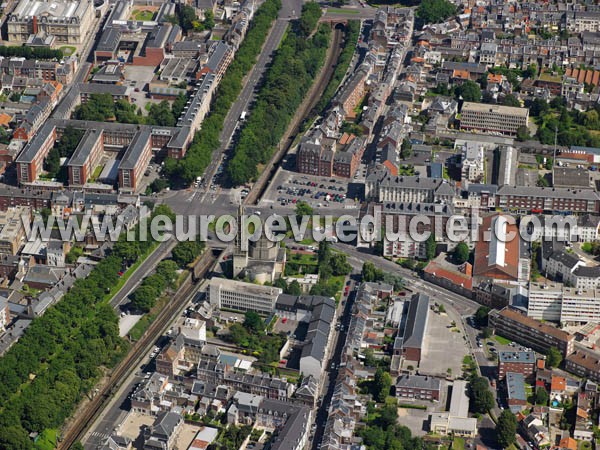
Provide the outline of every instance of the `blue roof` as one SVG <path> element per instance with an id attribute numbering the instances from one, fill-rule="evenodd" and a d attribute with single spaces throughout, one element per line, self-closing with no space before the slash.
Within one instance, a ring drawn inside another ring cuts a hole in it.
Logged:
<path id="1" fill-rule="evenodd" d="M 441 163 L 436 162 L 429 164 L 429 177 L 432 178 L 443 178 L 443 167 Z"/>
<path id="2" fill-rule="evenodd" d="M 524 375 L 520 373 L 510 372 L 506 375 L 507 390 L 507 394 L 509 399 L 523 400 L 527 400 L 525 389 L 525 382 Z"/>

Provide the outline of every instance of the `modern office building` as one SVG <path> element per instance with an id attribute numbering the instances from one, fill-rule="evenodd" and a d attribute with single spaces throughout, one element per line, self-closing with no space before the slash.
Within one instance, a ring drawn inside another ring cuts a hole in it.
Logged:
<path id="1" fill-rule="evenodd" d="M 212 278 L 210 283 L 209 292 L 209 296 L 210 304 L 221 309 L 230 309 L 240 311 L 254 311 L 261 314 L 269 314 L 274 311 L 277 298 L 283 291 L 279 288 L 268 286 L 264 286 L 221 278 Z"/>
<path id="2" fill-rule="evenodd" d="M 528 122 L 529 108 L 510 107 L 499 105 L 493 105 L 478 103 L 464 102 L 461 112 L 460 128 L 464 130 L 477 130 L 487 132 L 497 132 L 509 135 L 516 135 L 518 127 L 528 127 Z"/>

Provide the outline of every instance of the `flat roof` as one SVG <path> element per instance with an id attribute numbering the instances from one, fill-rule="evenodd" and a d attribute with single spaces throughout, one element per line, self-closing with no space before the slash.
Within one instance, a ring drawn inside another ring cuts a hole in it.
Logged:
<path id="1" fill-rule="evenodd" d="M 465 102 L 461 110 L 461 113 L 468 111 L 487 113 L 494 113 L 498 114 L 514 116 L 527 117 L 529 113 L 529 108 L 512 107 L 501 105 L 494 105 L 479 103 Z"/>
<path id="2" fill-rule="evenodd" d="M 515 363 L 529 363 L 534 364 L 536 360 L 534 352 L 528 351 L 503 351 L 499 353 L 499 361 L 502 363 L 508 363 L 506 362 Z"/>

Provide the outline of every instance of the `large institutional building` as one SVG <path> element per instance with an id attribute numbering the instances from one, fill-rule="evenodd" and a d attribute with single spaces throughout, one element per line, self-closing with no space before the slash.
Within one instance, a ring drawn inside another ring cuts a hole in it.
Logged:
<path id="1" fill-rule="evenodd" d="M 274 311 L 276 302 L 278 297 L 283 291 L 279 288 L 274 287 L 257 285 L 221 278 L 212 278 L 210 284 L 210 288 L 209 293 L 210 303 L 220 309 L 229 309 L 241 311 L 253 311 L 263 314 L 270 314 Z"/>
<path id="2" fill-rule="evenodd" d="M 21 0 L 13 12 L 8 18 L 7 25 L 8 41 L 12 43 L 25 43 L 31 35 L 42 35 L 55 37 L 56 44 L 81 44 L 87 32 L 92 29 L 92 23 L 94 16 L 94 9 L 92 0 L 82 0 L 78 1 L 64 0 L 41 1 L 37 0 Z"/>
<path id="3" fill-rule="evenodd" d="M 517 129 L 522 126 L 527 127 L 529 111 L 527 108 L 510 107 L 499 105 L 493 105 L 465 102 L 461 111 L 460 128 L 467 130 L 478 130 L 486 132 L 497 132 L 510 135 L 516 135 Z"/>

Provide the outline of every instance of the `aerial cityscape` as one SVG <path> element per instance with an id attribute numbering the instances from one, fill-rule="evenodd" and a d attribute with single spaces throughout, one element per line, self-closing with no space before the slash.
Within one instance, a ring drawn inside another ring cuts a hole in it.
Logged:
<path id="1" fill-rule="evenodd" d="M 0 5 L 0 450 L 600 450 L 600 6 L 593 1 L 503 0 L 337 0 L 7 0 Z"/>

